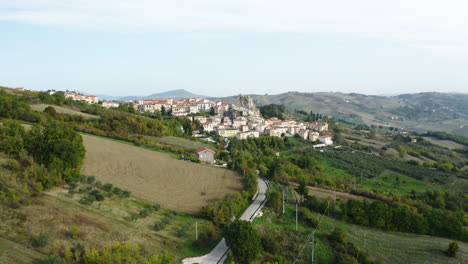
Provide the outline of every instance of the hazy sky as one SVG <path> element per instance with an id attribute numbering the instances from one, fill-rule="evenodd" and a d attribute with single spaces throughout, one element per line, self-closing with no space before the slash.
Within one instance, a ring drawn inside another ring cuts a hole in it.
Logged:
<path id="1" fill-rule="evenodd" d="M 347 0 L 343 1 L 285 0 L 184 0 L 0 0 L 0 85 L 33 89 L 79 90 L 95 94 L 126 95 L 142 95 L 176 89 L 185 89 L 198 94 L 221 96 L 243 93 L 271 94 L 292 91 L 314 92 L 319 91 L 357 92 L 371 94 L 420 92 L 425 91 L 468 92 L 468 1 L 438 0 Z"/>

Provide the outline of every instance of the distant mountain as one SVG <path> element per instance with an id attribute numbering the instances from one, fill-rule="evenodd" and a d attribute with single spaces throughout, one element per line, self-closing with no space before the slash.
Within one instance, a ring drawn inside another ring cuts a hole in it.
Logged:
<path id="1" fill-rule="evenodd" d="M 173 99 L 180 98 L 209 98 L 209 96 L 200 95 L 194 94 L 190 92 L 183 89 L 175 89 L 177 90 L 165 91 L 167 92 L 156 93 L 146 96 L 120 96 L 98 95 L 98 97 L 103 99 L 104 100 L 113 100 L 126 101 L 130 100 L 151 99 L 158 99 L 175 98 Z"/>
<path id="2" fill-rule="evenodd" d="M 341 93 L 310 93 L 288 92 L 274 95 L 251 95 L 256 105 L 282 104 L 291 110 L 311 111 L 335 117 L 339 119 L 357 124 L 391 126 L 419 132 L 431 131 L 444 131 L 468 137 L 468 94 L 438 93 L 433 92 L 427 93 L 408 94 L 393 96 L 384 96 L 366 95 L 354 93 L 349 94 Z M 237 96 L 219 98 L 222 102 L 234 103 Z"/>

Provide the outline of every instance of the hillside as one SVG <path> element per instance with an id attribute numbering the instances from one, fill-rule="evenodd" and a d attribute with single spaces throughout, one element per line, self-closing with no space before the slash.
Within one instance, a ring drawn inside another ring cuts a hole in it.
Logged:
<path id="1" fill-rule="evenodd" d="M 468 122 L 468 94 L 430 93 L 408 94 L 388 97 L 358 94 L 330 93 L 310 93 L 290 92 L 275 95 L 251 95 L 255 103 L 260 106 L 270 104 L 283 104 L 292 110 L 302 110 L 307 112 L 311 111 L 328 115 L 357 124 L 364 123 L 368 125 L 379 125 L 403 128 L 419 132 L 440 130 L 468 137 L 468 130 L 466 126 Z M 236 97 L 226 97 L 219 100 L 234 103 Z"/>
<path id="2" fill-rule="evenodd" d="M 182 98 L 207 98 L 210 96 L 198 95 L 190 92 L 183 89 L 175 89 L 177 90 L 172 90 L 164 92 L 156 93 L 151 94 L 146 96 L 121 96 L 119 97 L 107 95 L 98 95 L 100 99 L 101 98 L 107 100 L 118 100 L 123 101 L 132 100 L 147 99 L 151 99 Z"/>

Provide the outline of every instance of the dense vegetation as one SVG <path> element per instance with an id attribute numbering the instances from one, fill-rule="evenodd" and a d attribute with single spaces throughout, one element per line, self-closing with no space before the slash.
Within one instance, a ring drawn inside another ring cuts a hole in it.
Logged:
<path id="1" fill-rule="evenodd" d="M 250 222 L 242 220 L 236 220 L 231 224 L 227 226 L 223 233 L 226 243 L 231 249 L 235 258 L 238 263 L 251 263 L 258 259 L 259 255 L 262 250 L 261 241 L 256 229 L 252 225 Z"/>
<path id="2" fill-rule="evenodd" d="M 268 104 L 270 105 L 266 105 L 259 107 L 261 115 L 266 119 L 273 118 L 271 117 L 276 117 L 283 120 L 285 119 L 285 115 L 286 109 L 284 105 Z"/>

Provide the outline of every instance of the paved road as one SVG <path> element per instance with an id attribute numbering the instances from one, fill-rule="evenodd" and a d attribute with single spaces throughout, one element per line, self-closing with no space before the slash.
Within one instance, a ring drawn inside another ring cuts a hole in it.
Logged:
<path id="1" fill-rule="evenodd" d="M 223 263 L 229 250 L 227 246 L 224 237 L 218 244 L 211 252 L 206 255 L 200 257 L 188 258 L 182 260 L 183 264 L 192 264 L 196 263 L 203 264 L 219 264 Z M 252 221 L 256 216 L 258 212 L 264 205 L 266 201 L 267 182 L 259 178 L 258 181 L 258 194 L 256 198 L 252 203 L 246 210 L 242 215 L 240 219 L 243 220 Z"/>

